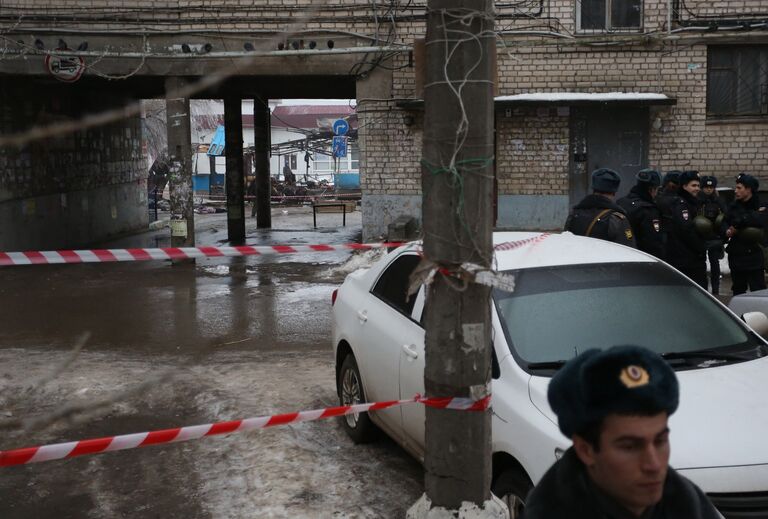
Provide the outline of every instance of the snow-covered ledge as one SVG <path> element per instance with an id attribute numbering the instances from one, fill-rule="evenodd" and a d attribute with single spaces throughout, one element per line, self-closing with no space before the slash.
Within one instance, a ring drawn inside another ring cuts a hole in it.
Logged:
<path id="1" fill-rule="evenodd" d="M 549 92 L 545 93 L 529 93 L 494 97 L 496 103 L 529 103 L 533 104 L 552 103 L 579 103 L 602 102 L 621 102 L 659 104 L 672 104 L 676 101 L 664 94 L 658 93 L 624 92 L 592 93 L 578 92 Z"/>

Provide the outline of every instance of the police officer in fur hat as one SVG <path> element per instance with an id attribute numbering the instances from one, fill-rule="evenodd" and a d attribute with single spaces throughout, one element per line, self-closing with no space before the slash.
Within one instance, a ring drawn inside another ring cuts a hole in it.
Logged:
<path id="1" fill-rule="evenodd" d="M 700 212 L 701 217 L 706 218 L 711 225 L 712 230 L 706 238 L 707 256 L 709 262 L 710 280 L 710 285 L 712 294 L 719 295 L 720 273 L 720 259 L 724 257 L 723 242 L 720 236 L 719 229 L 727 207 L 724 201 L 718 194 L 716 189 L 717 185 L 717 178 L 714 176 L 701 176 L 701 191 L 699 194 L 699 199 L 701 203 Z"/>
<path id="2" fill-rule="evenodd" d="M 620 177 L 616 172 L 607 168 L 600 168 L 592 172 L 592 183 L 593 193 L 587 196 L 573 208 L 566 221 L 564 230 L 579 235 L 597 238 L 629 246 L 634 248 L 636 246 L 634 236 L 625 211 L 613 201 L 620 184 Z"/>
<path id="3" fill-rule="evenodd" d="M 671 208 L 671 203 L 677 195 L 677 193 L 679 186 L 679 177 L 682 171 L 676 170 L 671 170 L 666 173 L 663 178 L 661 188 L 657 195 L 655 201 L 663 216 L 668 213 Z"/>
<path id="4" fill-rule="evenodd" d="M 628 195 L 618 200 L 617 204 L 626 212 L 636 239 L 638 249 L 653 255 L 660 259 L 665 259 L 665 245 L 664 235 L 662 231 L 661 214 L 654 201 L 661 182 L 661 177 L 658 171 L 651 169 L 643 169 L 636 174 L 636 185 L 632 187 Z"/>
<path id="5" fill-rule="evenodd" d="M 675 373 L 659 355 L 647 349 L 635 346 L 619 346 L 602 351 L 594 349 L 586 351 L 571 360 L 553 377 L 548 390 L 549 405 L 557 415 L 560 431 L 574 442 L 572 447 L 551 467 L 528 497 L 524 514 L 525 519 L 659 519 L 664 518 L 715 519 L 721 516 L 700 489 L 668 466 L 670 451 L 668 418 L 678 407 L 679 389 Z"/>
<path id="6" fill-rule="evenodd" d="M 676 170 L 671 170 L 666 173 L 663 178 L 661 187 L 654 201 L 659 209 L 662 217 L 662 231 L 665 236 L 665 244 L 667 231 L 672 228 L 672 204 L 677 196 L 679 177 L 682 171 Z"/>
<path id="7" fill-rule="evenodd" d="M 759 183 L 755 176 L 743 173 L 737 177 L 734 191 L 735 199 L 728 209 L 722 225 L 723 234 L 728 241 L 726 248 L 733 283 L 732 288 L 734 295 L 766 288 L 764 269 L 765 265 L 763 249 L 761 243 L 764 239 L 764 228 L 768 214 L 765 207 L 760 204 L 758 193 Z"/>
<path id="8" fill-rule="evenodd" d="M 706 290 L 708 285 L 706 270 L 706 252 L 707 248 L 705 237 L 697 226 L 695 220 L 699 213 L 700 203 L 698 196 L 700 189 L 700 179 L 697 171 L 684 171 L 679 178 L 678 196 L 674 200 L 669 214 L 670 222 L 667 237 L 667 261 L 676 268 Z"/>

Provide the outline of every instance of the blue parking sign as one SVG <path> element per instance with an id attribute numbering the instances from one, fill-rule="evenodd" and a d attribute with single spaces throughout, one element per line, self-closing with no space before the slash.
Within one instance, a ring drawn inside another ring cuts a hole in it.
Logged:
<path id="1" fill-rule="evenodd" d="M 333 136 L 332 146 L 333 156 L 336 157 L 347 157 L 347 137 L 343 136 Z"/>

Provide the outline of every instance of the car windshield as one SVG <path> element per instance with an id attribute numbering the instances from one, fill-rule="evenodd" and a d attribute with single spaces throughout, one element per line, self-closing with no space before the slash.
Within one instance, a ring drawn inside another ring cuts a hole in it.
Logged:
<path id="1" fill-rule="evenodd" d="M 654 263 L 614 263 L 564 266 L 506 271 L 515 275 L 516 285 L 514 292 L 494 290 L 493 297 L 510 349 L 523 365 L 533 369 L 537 363 L 541 369 L 557 369 L 558 365 L 587 349 L 629 344 L 640 345 L 677 360 L 693 357 L 682 352 L 707 352 L 701 355 L 695 354 L 699 363 L 714 358 L 715 351 L 720 362 L 728 360 L 727 354 L 753 352 L 751 356 L 730 358 L 733 360 L 746 360 L 762 354 L 760 343 L 726 311 L 685 278 L 662 264 Z"/>

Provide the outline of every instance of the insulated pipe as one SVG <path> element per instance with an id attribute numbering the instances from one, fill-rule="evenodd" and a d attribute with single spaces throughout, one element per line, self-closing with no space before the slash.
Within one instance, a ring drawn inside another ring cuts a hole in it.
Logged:
<path id="1" fill-rule="evenodd" d="M 233 51 L 211 52 L 204 53 L 196 52 L 185 53 L 181 52 L 111 52 L 63 50 L 38 51 L 34 52 L 5 48 L 6 54 L 46 54 L 54 56 L 73 56 L 107 58 L 171 59 L 198 59 L 221 58 L 254 57 L 310 56 L 315 55 L 339 55 L 377 53 L 406 52 L 411 51 L 411 46 L 363 46 L 357 47 L 325 49 L 274 50 L 264 51 Z"/>
<path id="2" fill-rule="evenodd" d="M 671 35 L 671 31 L 672 29 L 671 25 L 672 21 L 672 0 L 668 0 L 668 10 L 667 25 L 667 29 L 668 35 Z"/>

